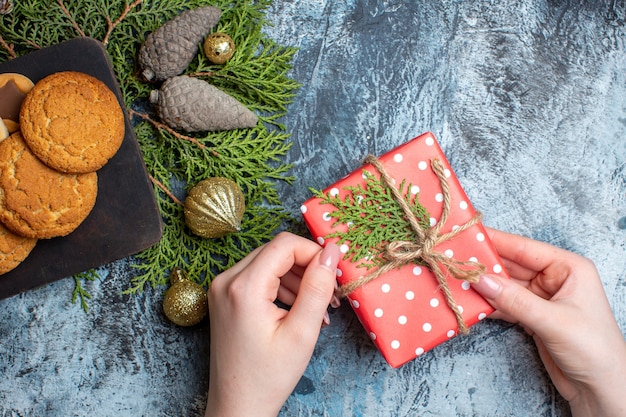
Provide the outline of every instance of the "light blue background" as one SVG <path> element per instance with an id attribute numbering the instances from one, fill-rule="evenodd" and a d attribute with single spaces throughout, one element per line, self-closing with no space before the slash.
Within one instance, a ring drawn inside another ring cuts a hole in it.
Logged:
<path id="1" fill-rule="evenodd" d="M 265 31 L 280 44 L 298 46 L 292 75 L 302 86 L 284 121 L 295 143 L 286 159 L 294 164 L 295 185 L 280 185 L 280 194 L 288 210 L 298 219 L 300 203 L 310 196 L 308 187 L 322 188 L 359 166 L 367 152 L 380 154 L 428 130 L 435 133 L 473 204 L 484 213 L 486 225 L 530 236 L 577 252 L 595 260 L 622 331 L 626 330 L 626 232 L 623 218 L 626 214 L 626 12 L 624 2 L 462 1 L 339 0 L 275 1 L 267 17 L 274 24 Z M 128 286 L 129 260 L 118 261 L 102 269 L 103 280 L 87 286 L 93 297 L 88 316 L 68 302 L 74 280 L 67 279 L 0 302 L 0 416 L 202 416 L 208 384 L 208 323 L 188 330 L 171 325 L 161 314 L 161 290 L 130 298 L 119 295 Z M 531 340 L 516 326 L 487 320 L 475 326 L 469 336 L 456 338 L 397 370 L 390 368 L 376 350 L 347 305 L 331 312 L 332 325 L 324 330 L 306 374 L 280 414 L 286 416 L 568 416 L 567 407 L 547 378 Z"/>

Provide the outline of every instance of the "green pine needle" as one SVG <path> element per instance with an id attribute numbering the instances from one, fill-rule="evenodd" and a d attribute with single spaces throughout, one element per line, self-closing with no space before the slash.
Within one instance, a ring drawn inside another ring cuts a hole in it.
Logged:
<path id="1" fill-rule="evenodd" d="M 86 36 L 101 40 L 106 47 L 126 105 L 130 110 L 136 135 L 149 173 L 155 183 L 155 193 L 165 226 L 163 237 L 158 244 L 136 255 L 133 264 L 137 274 L 131 278 L 125 293 L 132 294 L 167 285 L 169 271 L 178 266 L 186 270 L 190 278 L 207 286 L 215 275 L 232 266 L 252 250 L 268 240 L 291 219 L 282 206 L 276 187 L 277 180 L 292 183 L 293 179 L 288 173 L 291 167 L 282 161 L 290 146 L 289 134 L 280 122 L 300 85 L 288 76 L 296 48 L 280 46 L 264 35 L 265 12 L 271 0 L 160 0 L 155 1 L 127 0 L 123 1 L 103 0 L 32 0 L 15 2 L 12 12 L 0 17 L 0 62 L 76 37 Z M 141 81 L 137 76 L 137 53 L 146 36 L 182 11 L 209 5 L 217 7 L 223 11 L 216 30 L 224 32 L 233 37 L 236 47 L 234 57 L 223 65 L 214 65 L 205 58 L 199 44 L 198 55 L 184 73 L 205 80 L 229 94 L 257 113 L 261 121 L 256 128 L 221 132 L 207 132 L 190 135 L 184 132 L 173 133 L 160 127 L 148 100 L 150 91 L 157 86 Z M 226 177 L 236 182 L 244 191 L 246 206 L 241 232 L 218 239 L 204 239 L 193 235 L 185 225 L 182 205 L 175 200 L 183 201 L 187 189 L 203 179 L 216 176 Z M 72 301 L 80 300 L 85 312 L 90 296 L 82 285 L 98 276 L 94 270 L 76 275 Z"/>

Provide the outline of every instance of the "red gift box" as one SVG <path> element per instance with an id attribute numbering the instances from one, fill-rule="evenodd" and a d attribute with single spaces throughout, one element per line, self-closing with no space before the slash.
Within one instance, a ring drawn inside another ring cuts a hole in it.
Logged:
<path id="1" fill-rule="evenodd" d="M 414 262 L 392 270 L 361 286 L 347 295 L 354 312 L 387 362 L 393 367 L 398 367 L 458 334 L 459 324 L 457 317 L 450 307 L 433 272 L 421 262 Z M 442 182 L 431 167 L 431 160 L 438 159 L 442 162 L 445 179 L 449 187 L 449 216 L 438 232 L 445 234 L 471 221 L 477 213 L 465 193 L 432 133 L 426 133 L 382 155 L 378 160 L 396 184 L 407 184 L 407 193 L 413 194 L 430 215 L 430 226 L 435 226 L 441 217 L 443 206 Z M 508 278 L 501 261 L 482 224 L 478 221 L 452 238 L 434 246 L 434 251 L 456 261 L 476 262 L 485 267 L 485 272 Z M 338 242 L 338 237 L 327 237 L 334 232 L 347 230 L 348 225 L 339 224 L 332 214 L 338 208 L 316 195 L 301 206 L 303 218 L 313 237 L 322 245 L 331 241 Z M 467 327 L 472 326 L 492 312 L 493 308 L 466 282 L 448 275 L 444 279 Z M 380 174 L 374 166 L 368 163 L 322 191 L 324 196 L 330 196 L 343 200 L 357 187 L 367 187 L 365 171 L 380 179 Z M 372 272 L 361 263 L 346 256 L 339 262 L 337 276 L 339 284 L 343 286 Z M 348 253 L 350 241 L 340 245 L 343 254 Z"/>

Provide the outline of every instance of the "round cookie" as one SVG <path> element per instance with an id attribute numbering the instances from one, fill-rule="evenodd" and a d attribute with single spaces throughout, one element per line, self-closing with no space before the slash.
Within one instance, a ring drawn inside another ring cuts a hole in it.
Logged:
<path id="1" fill-rule="evenodd" d="M 20 115 L 20 126 L 24 139 L 35 155 L 47 165 L 61 172 L 76 173 L 94 172 L 104 166 L 120 147 L 124 138 L 125 128 L 124 115 L 115 95 L 103 82 L 85 73 L 70 71 L 65 71 L 52 74 L 40 80 L 26 96 L 22 104 Z"/>
<path id="2" fill-rule="evenodd" d="M 58 172 L 44 164 L 29 150 L 20 133 L 16 132 L 0 143 L 0 221 L 14 233 L 31 238 L 44 239 L 67 235 L 77 228 L 90 213 L 95 203 L 97 195 L 97 176 L 96 172 L 81 174 L 71 174 Z"/>
<path id="3" fill-rule="evenodd" d="M 37 243 L 37 239 L 20 236 L 13 233 L 2 224 L 0 222 L 0 275 L 7 273 L 17 267 L 30 253 Z"/>

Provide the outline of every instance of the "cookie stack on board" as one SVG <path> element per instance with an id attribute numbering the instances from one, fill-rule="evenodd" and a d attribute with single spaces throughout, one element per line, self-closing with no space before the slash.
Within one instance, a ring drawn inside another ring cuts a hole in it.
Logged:
<path id="1" fill-rule="evenodd" d="M 0 275 L 18 266 L 29 254 L 38 240 L 66 236 L 76 229 L 87 217 L 95 205 L 98 189 L 97 171 L 113 157 L 121 145 L 125 134 L 124 115 L 115 95 L 103 82 L 87 74 L 73 71 L 65 71 L 49 75 L 28 88 L 28 84 L 20 74 L 0 74 L 0 102 L 4 90 L 19 107 L 19 122 L 6 117 L 12 111 L 1 109 L 3 122 L 8 134 L 0 143 Z M 20 100 L 18 90 L 24 94 Z"/>

